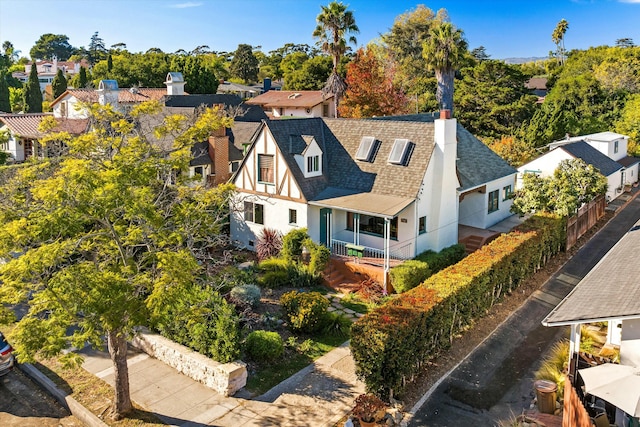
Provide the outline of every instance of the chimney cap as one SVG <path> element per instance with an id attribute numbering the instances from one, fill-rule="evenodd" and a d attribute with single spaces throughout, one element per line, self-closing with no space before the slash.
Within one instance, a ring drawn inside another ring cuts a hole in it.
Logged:
<path id="1" fill-rule="evenodd" d="M 439 118 L 442 119 L 451 119 L 451 110 L 447 109 L 441 109 L 440 112 Z"/>
<path id="2" fill-rule="evenodd" d="M 118 84 L 116 80 L 102 80 L 99 82 L 99 86 L 98 90 L 118 90 Z"/>
<path id="3" fill-rule="evenodd" d="M 165 84 L 170 83 L 180 83 L 184 82 L 184 78 L 181 72 L 169 72 L 167 75 L 166 79 Z"/>

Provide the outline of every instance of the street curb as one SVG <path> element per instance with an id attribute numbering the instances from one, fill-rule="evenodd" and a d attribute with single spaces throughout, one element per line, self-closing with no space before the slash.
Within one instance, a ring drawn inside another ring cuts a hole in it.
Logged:
<path id="1" fill-rule="evenodd" d="M 76 400 L 56 386 L 52 381 L 36 368 L 32 364 L 24 363 L 16 366 L 31 379 L 53 396 L 56 400 L 82 422 L 85 426 L 92 427 L 108 427 L 108 425 L 101 420 L 95 415 Z"/>

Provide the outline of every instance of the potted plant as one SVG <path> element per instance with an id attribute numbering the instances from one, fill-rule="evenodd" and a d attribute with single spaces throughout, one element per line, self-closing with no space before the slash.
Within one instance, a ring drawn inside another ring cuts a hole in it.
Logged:
<path id="1" fill-rule="evenodd" d="M 352 410 L 353 415 L 359 419 L 361 427 L 373 427 L 375 423 L 384 417 L 386 410 L 386 404 L 374 394 L 368 393 L 360 395 L 356 398 L 354 407 Z"/>

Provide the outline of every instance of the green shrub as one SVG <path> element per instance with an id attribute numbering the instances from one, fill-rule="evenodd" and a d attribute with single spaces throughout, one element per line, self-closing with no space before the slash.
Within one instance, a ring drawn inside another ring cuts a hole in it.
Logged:
<path id="1" fill-rule="evenodd" d="M 256 273 L 254 268 L 244 269 L 240 269 L 234 266 L 227 266 L 220 272 L 215 277 L 212 285 L 222 293 L 228 293 L 233 287 L 247 284 L 251 284 L 256 282 Z"/>
<path id="2" fill-rule="evenodd" d="M 345 315 L 332 312 L 327 312 L 324 317 L 322 321 L 322 330 L 326 333 L 338 336 L 345 337 L 345 338 L 349 336 L 352 322 Z"/>
<path id="3" fill-rule="evenodd" d="M 245 342 L 245 352 L 251 359 L 257 362 L 268 362 L 282 357 L 284 353 L 284 344 L 280 335 L 276 332 L 260 330 L 249 333 Z"/>
<path id="4" fill-rule="evenodd" d="M 415 260 L 408 260 L 391 269 L 390 272 L 391 284 L 397 293 L 403 293 L 417 286 L 425 280 L 432 274 L 428 264 L 426 262 Z"/>
<path id="5" fill-rule="evenodd" d="M 280 300 L 284 314 L 292 330 L 307 332 L 312 332 L 318 329 L 322 326 L 321 322 L 329 306 L 329 301 L 318 292 L 304 292 L 292 291 L 283 295 Z"/>
<path id="6" fill-rule="evenodd" d="M 157 302 L 154 307 L 151 320 L 157 330 L 165 337 L 223 363 L 229 362 L 238 358 L 240 352 L 239 319 L 235 312 L 234 307 L 227 303 L 219 294 L 208 287 L 202 287 L 196 284 L 192 284 L 184 287 L 176 287 L 166 292 L 163 302 Z"/>
<path id="7" fill-rule="evenodd" d="M 311 274 L 316 275 L 321 274 L 328 264 L 330 259 L 331 253 L 329 249 L 325 246 L 314 243 L 310 238 L 306 238 L 304 242 L 305 247 L 307 247 L 310 253 L 310 258 L 308 267 Z"/>
<path id="8" fill-rule="evenodd" d="M 293 263 L 287 259 L 281 258 L 269 258 L 262 261 L 258 264 L 259 271 L 264 272 L 279 271 L 283 271 L 288 272 L 292 267 Z"/>
<path id="9" fill-rule="evenodd" d="M 368 391 L 384 396 L 401 396 L 409 380 L 418 373 L 426 362 L 449 347 L 454 337 L 475 320 L 483 315 L 507 293 L 513 290 L 525 279 L 542 267 L 551 257 L 562 249 L 566 241 L 565 223 L 563 219 L 549 215 L 538 215 L 527 220 L 515 231 L 503 235 L 461 261 L 432 276 L 420 285 L 391 300 L 384 305 L 370 312 L 353 325 L 350 345 L 358 377 L 363 380 Z"/>
<path id="10" fill-rule="evenodd" d="M 462 260 L 466 255 L 465 249 L 464 245 L 458 244 L 454 244 L 454 245 L 447 247 L 436 253 L 434 250 L 428 250 L 418 255 L 415 259 L 427 263 L 430 269 L 432 274 L 434 274 L 451 265 L 453 265 Z"/>
<path id="11" fill-rule="evenodd" d="M 232 300 L 236 301 L 242 304 L 254 307 L 260 302 L 261 294 L 260 288 L 253 284 L 247 284 L 234 287 L 230 293 Z"/>
<path id="12" fill-rule="evenodd" d="M 290 283 L 289 273 L 286 271 L 269 271 L 262 276 L 258 279 L 258 283 L 263 287 L 273 289 L 289 285 Z"/>
<path id="13" fill-rule="evenodd" d="M 299 228 L 291 231 L 284 236 L 282 240 L 282 248 L 281 255 L 283 259 L 291 261 L 298 261 L 301 259 L 303 242 L 309 237 L 306 228 Z"/>

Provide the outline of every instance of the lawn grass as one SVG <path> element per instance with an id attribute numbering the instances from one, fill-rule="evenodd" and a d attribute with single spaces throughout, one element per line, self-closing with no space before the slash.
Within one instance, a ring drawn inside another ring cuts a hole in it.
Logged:
<path id="1" fill-rule="evenodd" d="M 278 360 L 277 363 L 270 362 L 260 363 L 255 365 L 256 371 L 251 373 L 248 378 L 245 388 L 254 395 L 259 395 L 263 394 L 279 383 L 293 375 L 310 364 L 315 360 L 342 344 L 348 337 L 341 336 L 334 334 L 321 332 L 313 336 L 300 336 L 295 347 L 288 344 L 283 359 Z"/>

